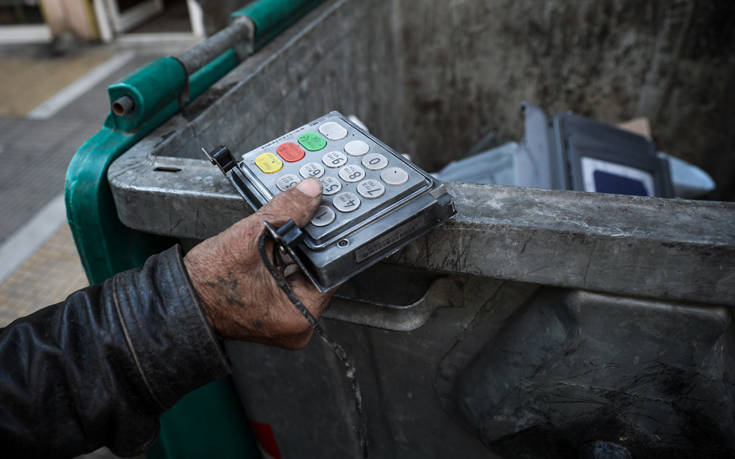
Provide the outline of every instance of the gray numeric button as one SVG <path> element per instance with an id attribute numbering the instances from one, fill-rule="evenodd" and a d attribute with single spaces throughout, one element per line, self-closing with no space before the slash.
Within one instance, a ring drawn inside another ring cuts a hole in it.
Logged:
<path id="1" fill-rule="evenodd" d="M 408 181 L 408 173 L 403 169 L 396 167 L 390 167 L 381 172 L 380 177 L 384 182 L 390 185 L 400 185 Z"/>
<path id="2" fill-rule="evenodd" d="M 348 192 L 344 192 L 335 196 L 333 200 L 333 204 L 337 210 L 347 213 L 356 210 L 360 205 L 360 200 L 354 193 Z"/>
<path id="3" fill-rule="evenodd" d="M 359 140 L 354 140 L 345 144 L 344 148 L 345 152 L 352 156 L 361 156 L 369 151 L 369 145 L 363 141 Z"/>
<path id="4" fill-rule="evenodd" d="M 327 206 L 319 206 L 314 216 L 311 221 L 314 226 L 321 227 L 325 226 L 331 223 L 335 220 L 336 216 L 335 212 L 331 208 Z"/>
<path id="5" fill-rule="evenodd" d="M 332 151 L 325 154 L 322 158 L 322 162 L 328 167 L 335 168 L 343 166 L 347 163 L 347 159 L 346 155 L 341 152 L 337 151 Z"/>
<path id="6" fill-rule="evenodd" d="M 300 175 L 305 178 L 313 177 L 317 178 L 322 176 L 326 172 L 323 166 L 319 164 L 314 162 L 310 162 L 302 166 L 299 171 Z"/>
<path id="7" fill-rule="evenodd" d="M 340 178 L 345 181 L 350 183 L 357 182 L 361 180 L 365 177 L 365 171 L 361 167 L 351 164 L 340 169 L 339 174 Z"/>
<path id="8" fill-rule="evenodd" d="M 327 176 L 321 179 L 322 183 L 322 189 L 323 195 L 329 196 L 335 194 L 341 190 L 342 186 L 341 182 L 335 178 L 331 176 Z"/>
<path id="9" fill-rule="evenodd" d="M 347 130 L 337 122 L 330 121 L 323 124 L 319 127 L 319 132 L 331 140 L 339 140 L 347 136 Z"/>
<path id="10" fill-rule="evenodd" d="M 388 161 L 386 157 L 380 154 L 376 153 L 371 153 L 363 156 L 362 161 L 363 166 L 371 170 L 377 170 L 385 168 L 388 164 Z"/>
<path id="11" fill-rule="evenodd" d="M 299 183 L 300 179 L 296 175 L 292 174 L 285 174 L 278 179 L 276 183 L 278 188 L 282 191 L 285 191 Z"/>
<path id="12" fill-rule="evenodd" d="M 360 195 L 368 199 L 372 199 L 377 198 L 383 195 L 386 190 L 384 185 L 376 180 L 368 179 L 361 182 L 357 185 L 357 190 Z"/>

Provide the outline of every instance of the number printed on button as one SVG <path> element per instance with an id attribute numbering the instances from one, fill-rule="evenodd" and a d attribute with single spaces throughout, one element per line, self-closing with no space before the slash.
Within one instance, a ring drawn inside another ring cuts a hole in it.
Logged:
<path id="1" fill-rule="evenodd" d="M 301 167 L 299 171 L 302 177 L 307 178 L 312 177 L 317 178 L 322 176 L 325 172 L 324 167 L 319 164 L 314 162 L 310 162 Z"/>
<path id="2" fill-rule="evenodd" d="M 378 181 L 372 179 L 368 179 L 358 183 L 357 190 L 360 195 L 368 199 L 373 199 L 377 198 L 381 196 L 385 193 L 386 189 L 384 185 Z"/>
<path id="3" fill-rule="evenodd" d="M 289 189 L 299 183 L 300 179 L 296 175 L 292 174 L 285 174 L 278 179 L 276 183 L 278 188 L 282 191 L 285 191 Z"/>
<path id="4" fill-rule="evenodd" d="M 362 180 L 365 176 L 365 171 L 361 167 L 351 164 L 340 169 L 339 174 L 340 178 L 345 181 L 350 183 L 355 182 Z"/>
<path id="5" fill-rule="evenodd" d="M 335 208 L 340 211 L 345 213 L 355 211 L 360 205 L 360 200 L 354 193 L 348 192 L 344 192 L 335 196 L 333 200 L 333 204 Z"/>
<path id="6" fill-rule="evenodd" d="M 322 157 L 322 161 L 327 167 L 334 168 L 340 167 L 346 164 L 348 159 L 346 155 L 339 151 L 332 151 L 327 153 Z"/>
<path id="7" fill-rule="evenodd" d="M 380 177 L 384 182 L 390 185 L 400 185 L 408 181 L 408 173 L 403 169 L 396 167 L 390 167 L 381 172 Z"/>
<path id="8" fill-rule="evenodd" d="M 322 185 L 322 189 L 323 195 L 327 196 L 336 194 L 338 192 L 343 188 L 341 182 L 334 177 L 330 176 L 326 176 L 321 179 Z"/>
<path id="9" fill-rule="evenodd" d="M 363 156 L 362 161 L 363 166 L 371 170 L 377 170 L 385 168 L 388 164 L 388 161 L 386 157 L 380 154 L 376 153 L 371 153 Z"/>
<path id="10" fill-rule="evenodd" d="M 314 216 L 311 221 L 311 224 L 318 227 L 322 227 L 327 225 L 334 221 L 336 217 L 335 213 L 330 207 L 322 205 L 323 206 L 319 206 Z"/>
<path id="11" fill-rule="evenodd" d="M 361 156 L 369 151 L 369 145 L 363 141 L 359 140 L 353 140 L 344 145 L 344 149 L 349 155 L 354 156 Z"/>

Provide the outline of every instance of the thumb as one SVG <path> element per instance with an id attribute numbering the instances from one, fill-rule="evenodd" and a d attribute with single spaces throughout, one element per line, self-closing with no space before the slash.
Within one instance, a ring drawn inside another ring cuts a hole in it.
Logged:
<path id="1" fill-rule="evenodd" d="M 299 227 L 305 226 L 313 216 L 321 200 L 322 193 L 321 182 L 317 179 L 310 178 L 301 182 L 296 186 L 275 196 L 272 200 L 256 212 L 254 216 L 262 221 L 266 221 L 276 226 L 286 223 L 289 219 L 293 219 Z"/>

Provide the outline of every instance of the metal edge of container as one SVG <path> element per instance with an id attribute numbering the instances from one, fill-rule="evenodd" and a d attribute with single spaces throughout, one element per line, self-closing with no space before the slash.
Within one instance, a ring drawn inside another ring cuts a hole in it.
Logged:
<path id="1" fill-rule="evenodd" d="M 689 201 L 522 188 L 448 183 L 449 192 L 455 197 L 458 213 L 454 220 L 428 234 L 393 256 L 391 262 L 448 273 L 467 274 L 630 296 L 727 305 L 735 304 L 735 203 Z M 183 238 L 203 239 L 215 234 L 251 212 L 225 179 L 204 160 L 166 156 L 166 152 L 200 148 L 196 144 L 221 131 L 222 118 L 235 110 L 227 99 L 238 91 L 249 99 L 236 101 L 238 105 L 253 105 L 253 111 L 242 115 L 241 124 L 251 128 L 268 115 L 253 103 L 261 97 L 263 79 L 275 75 L 278 59 L 319 34 L 316 25 L 328 20 L 338 24 L 347 15 L 362 15 L 360 8 L 344 8 L 345 1 L 329 2 L 311 13 L 304 26 L 287 32 L 266 47 L 267 55 L 254 55 L 215 85 L 213 91 L 219 97 L 189 121 L 179 114 L 143 139 L 111 165 L 108 176 L 121 221 L 129 227 L 147 232 Z M 282 75 L 282 81 L 268 80 L 275 93 L 292 83 L 290 75 Z M 320 40 L 337 39 L 321 35 Z"/>

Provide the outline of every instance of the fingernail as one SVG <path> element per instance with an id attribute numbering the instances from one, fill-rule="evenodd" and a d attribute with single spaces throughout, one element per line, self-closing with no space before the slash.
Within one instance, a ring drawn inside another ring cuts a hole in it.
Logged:
<path id="1" fill-rule="evenodd" d="M 321 184 L 319 180 L 313 179 L 306 179 L 298 184 L 296 188 L 302 193 L 310 197 L 317 197 L 321 192 Z"/>

